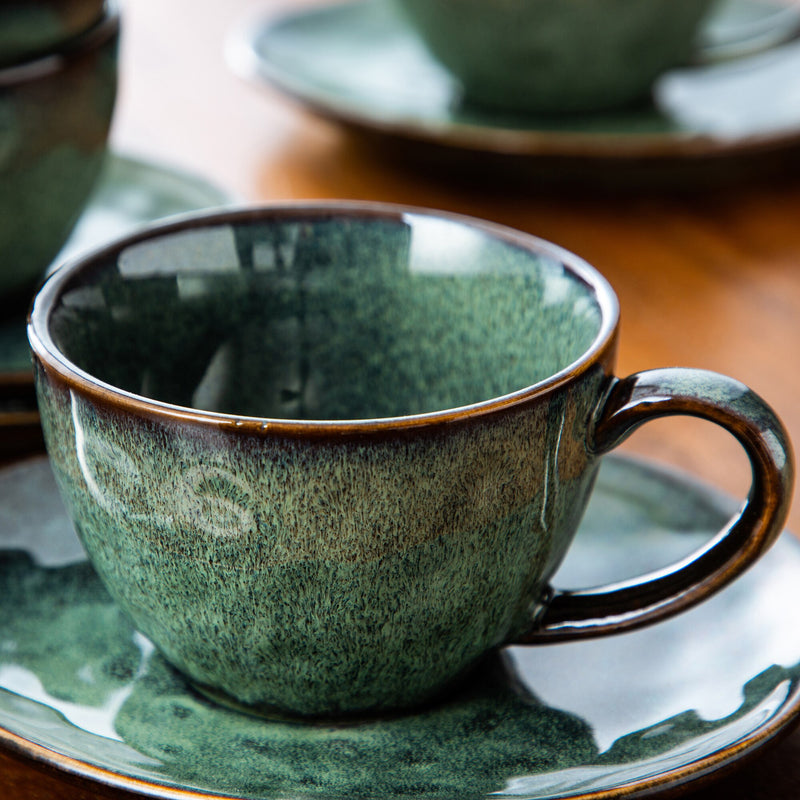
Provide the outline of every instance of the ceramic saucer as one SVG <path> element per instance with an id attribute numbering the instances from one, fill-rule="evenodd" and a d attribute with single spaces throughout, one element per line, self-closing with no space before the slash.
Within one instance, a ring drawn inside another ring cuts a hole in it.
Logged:
<path id="1" fill-rule="evenodd" d="M 52 264 L 58 265 L 76 253 L 127 232 L 139 225 L 172 214 L 229 203 L 231 198 L 211 185 L 193 176 L 121 155 L 111 155 L 108 160 L 100 180 L 70 238 Z M 20 452 L 39 442 L 40 434 L 25 326 L 26 308 L 3 310 L 0 326 L 0 457 Z"/>
<path id="2" fill-rule="evenodd" d="M 100 784 L 150 798 L 305 798 L 312 800 L 415 798 L 612 798 L 658 794 L 703 778 L 759 750 L 792 722 L 800 710 L 800 629 L 794 617 L 800 598 L 800 543 L 786 535 L 746 576 L 711 600 L 684 615 L 642 631 L 578 644 L 512 649 L 489 658 L 461 692 L 420 713 L 338 725 L 278 722 L 233 712 L 199 697 L 125 621 L 89 567 L 60 505 L 47 461 L 40 456 L 0 470 L 0 710 L 0 759 L 13 756 L 21 770 L 44 770 L 91 793 Z M 635 461 L 608 457 L 604 463 L 590 508 L 557 583 L 581 587 L 672 562 L 707 540 L 727 517 L 730 503 L 688 479 Z"/>
<path id="3" fill-rule="evenodd" d="M 709 22 L 698 53 L 699 64 L 665 74 L 656 87 L 653 103 L 621 111 L 597 114 L 544 117 L 488 112 L 462 103 L 458 84 L 430 58 L 389 0 L 360 0 L 291 13 L 279 17 L 247 23 L 232 34 L 228 49 L 229 64 L 240 75 L 259 84 L 269 83 L 322 115 L 383 139 L 434 146 L 440 156 L 441 150 L 491 154 L 525 160 L 582 158 L 614 162 L 681 159 L 744 155 L 800 142 L 800 42 L 788 42 L 800 26 L 800 7 L 756 0 L 729 0 Z"/>
<path id="4" fill-rule="evenodd" d="M 786 42 L 800 32 L 800 10 L 795 4 L 777 0 L 720 0 L 700 35 L 698 60 L 709 62 L 737 58 L 764 50 Z"/>

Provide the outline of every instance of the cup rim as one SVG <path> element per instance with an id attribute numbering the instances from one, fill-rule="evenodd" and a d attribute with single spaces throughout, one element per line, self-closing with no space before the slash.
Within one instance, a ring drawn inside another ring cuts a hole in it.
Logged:
<path id="1" fill-rule="evenodd" d="M 59 267 L 43 283 L 33 299 L 27 322 L 28 340 L 34 359 L 68 386 L 102 405 L 153 419 L 169 419 L 176 422 L 190 422 L 215 429 L 232 428 L 252 433 L 294 435 L 357 434 L 406 430 L 466 420 L 517 407 L 569 383 L 595 365 L 604 362 L 615 350 L 619 319 L 619 304 L 615 292 L 607 280 L 585 260 L 566 249 L 533 235 L 499 224 L 466 215 L 409 205 L 358 201 L 324 200 L 320 201 L 292 201 L 254 206 L 236 206 L 177 215 L 165 221 L 153 223 L 137 231 L 72 259 Z M 406 216 L 421 216 L 465 225 L 490 237 L 558 260 L 572 275 L 591 290 L 601 316 L 600 324 L 592 342 L 576 360 L 544 379 L 518 390 L 465 405 L 428 412 L 397 416 L 360 419 L 296 419 L 252 416 L 197 409 L 149 398 L 111 385 L 85 371 L 68 359 L 50 336 L 49 321 L 57 302 L 73 279 L 100 261 L 109 258 L 138 243 L 186 230 L 270 219 L 307 219 L 311 216 L 321 220 L 349 218 L 402 221 Z"/>
<path id="2" fill-rule="evenodd" d="M 0 88 L 8 88 L 46 77 L 64 70 L 75 60 L 102 47 L 119 34 L 121 23 L 121 13 L 119 0 L 104 0 L 100 15 L 83 30 L 68 36 L 52 47 L 35 51 L 19 60 L 0 65 Z"/>

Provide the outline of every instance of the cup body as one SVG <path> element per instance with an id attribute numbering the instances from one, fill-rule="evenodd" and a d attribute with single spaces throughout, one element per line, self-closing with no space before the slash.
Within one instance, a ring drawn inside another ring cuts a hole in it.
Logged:
<path id="1" fill-rule="evenodd" d="M 617 303 L 606 282 L 579 259 L 539 240 L 472 220 L 375 205 L 322 204 L 202 215 L 145 231 L 62 268 L 46 282 L 36 300 L 29 327 L 44 434 L 59 486 L 89 557 L 116 600 L 170 661 L 200 686 L 251 707 L 315 716 L 371 712 L 423 704 L 471 668 L 480 656 L 528 629 L 573 536 L 591 489 L 598 460 L 586 448 L 587 428 L 614 364 Z"/>
<path id="2" fill-rule="evenodd" d="M 694 52 L 698 29 L 714 0 L 505 0 L 488 3 L 483 0 L 395 0 L 434 57 L 461 82 L 467 101 L 490 108 L 542 113 L 589 112 L 624 106 L 646 99 L 656 78 L 669 69 L 688 63 Z"/>
<path id="3" fill-rule="evenodd" d="M 0 269 L 0 296 L 5 300 L 20 294 L 28 295 L 68 237 L 96 181 L 103 163 L 116 94 L 119 14 L 114 4 L 108 4 L 104 15 L 87 29 L 54 51 L 0 66 L 0 251 L 4 255 Z"/>

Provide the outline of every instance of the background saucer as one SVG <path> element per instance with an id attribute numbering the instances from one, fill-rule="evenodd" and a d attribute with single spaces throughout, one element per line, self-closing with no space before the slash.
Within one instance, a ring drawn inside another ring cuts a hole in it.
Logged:
<path id="1" fill-rule="evenodd" d="M 706 24 L 700 36 L 699 51 L 701 61 L 710 62 L 742 57 L 785 43 L 796 36 L 800 30 L 800 6 L 784 0 L 719 0 L 716 10 Z"/>
<path id="2" fill-rule="evenodd" d="M 709 158 L 725 158 L 724 173 L 729 174 L 731 157 L 755 156 L 800 143 L 800 42 L 789 42 L 800 24 L 800 8 L 751 0 L 729 0 L 707 28 L 702 51 L 706 63 L 667 73 L 656 87 L 653 104 L 615 112 L 550 117 L 489 112 L 462 104 L 456 82 L 430 58 L 416 37 L 387 0 L 359 0 L 246 24 L 232 35 L 227 55 L 234 71 L 257 84 L 270 83 L 315 112 L 386 143 L 432 147 L 422 153 L 436 161 L 470 154 L 469 166 L 475 167 L 474 154 L 491 155 L 490 168 L 518 170 L 520 160 L 568 177 L 588 168 L 587 162 L 599 162 L 606 170 L 630 167 L 646 173 L 649 168 L 679 159 L 709 171 Z"/>
<path id="3" fill-rule="evenodd" d="M 460 693 L 418 714 L 339 725 L 274 722 L 229 711 L 198 696 L 126 622 L 91 570 L 65 516 L 46 459 L 36 458 L 0 470 L 0 594 L 5 600 L 0 620 L 0 766 L 12 753 L 25 770 L 48 768 L 55 780 L 90 793 L 101 787 L 126 790 L 132 796 L 195 800 L 202 797 L 315 800 L 430 798 L 461 800 L 495 797 L 604 799 L 655 795 L 692 783 L 755 753 L 796 719 L 800 708 L 800 633 L 794 611 L 800 601 L 800 544 L 787 535 L 747 574 L 711 600 L 679 617 L 634 633 L 568 645 L 508 649 L 505 659 L 492 658 Z M 703 543 L 726 520 L 731 504 L 688 479 L 630 460 L 611 457 L 604 460 L 594 497 L 557 584 L 575 587 L 623 577 L 676 560 Z"/>

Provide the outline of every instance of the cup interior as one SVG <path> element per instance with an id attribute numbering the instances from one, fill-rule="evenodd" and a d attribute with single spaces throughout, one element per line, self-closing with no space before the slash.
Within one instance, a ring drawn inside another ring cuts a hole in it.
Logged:
<path id="1" fill-rule="evenodd" d="M 608 323 L 596 282 L 565 263 L 560 251 L 536 240 L 454 218 L 412 212 L 391 214 L 335 213 L 324 211 L 203 219 L 151 231 L 62 269 L 45 288 L 31 317 L 34 331 L 44 315 L 49 348 L 93 380 L 160 403 L 241 416 L 298 420 L 359 420 L 423 414 L 475 404 L 525 389 L 570 368 L 596 345 Z"/>

